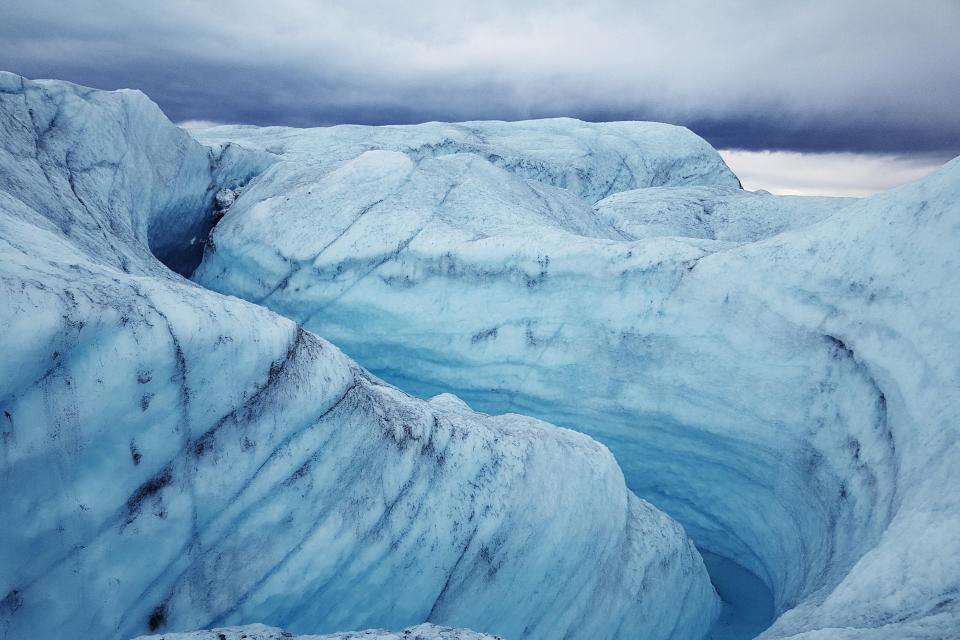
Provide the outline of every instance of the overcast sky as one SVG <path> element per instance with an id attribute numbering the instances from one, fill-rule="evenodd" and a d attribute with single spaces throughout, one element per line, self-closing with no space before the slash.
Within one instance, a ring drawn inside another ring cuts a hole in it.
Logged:
<path id="1" fill-rule="evenodd" d="M 4 0 L 0 4 L 0 67 L 34 78 L 54 77 L 102 88 L 138 87 L 156 100 L 172 120 L 311 126 L 345 122 L 374 124 L 491 118 L 508 119 L 565 115 L 591 120 L 648 119 L 685 124 L 721 149 L 788 152 L 779 155 L 740 154 L 762 159 L 829 153 L 834 162 L 867 153 L 894 160 L 876 170 L 896 171 L 906 156 L 911 171 L 920 163 L 932 167 L 960 153 L 960 0 L 814 0 L 810 1 L 726 0 L 527 2 L 428 0 L 417 2 L 310 2 L 306 0 L 214 1 Z"/>

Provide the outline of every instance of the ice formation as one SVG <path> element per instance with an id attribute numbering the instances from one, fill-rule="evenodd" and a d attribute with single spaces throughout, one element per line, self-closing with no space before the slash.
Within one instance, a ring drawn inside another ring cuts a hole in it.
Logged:
<path id="1" fill-rule="evenodd" d="M 396 629 L 427 621 L 520 638 L 693 638 L 703 635 L 719 606 L 700 556 L 678 524 L 629 492 L 610 450 L 581 434 L 518 415 L 480 415 L 449 394 L 420 401 L 370 375 L 331 344 L 263 307 L 206 290 L 169 270 L 191 273 L 213 222 L 257 215 L 258 185 L 289 183 L 290 193 L 271 196 L 292 203 L 305 196 L 296 185 L 316 167 L 340 167 L 333 152 L 285 177 L 282 150 L 296 145 L 296 137 L 279 130 L 260 151 L 222 143 L 206 149 L 167 121 L 156 106 L 139 92 L 102 92 L 53 81 L 34 82 L 0 73 L 0 424 L 0 638 L 127 638 L 142 633 L 259 622 L 311 633 L 379 627 Z M 688 165 L 636 159 L 629 139 L 596 142 L 625 156 L 609 167 L 511 150 L 479 162 L 509 176 L 535 175 L 593 198 L 615 187 L 712 176 L 727 184 L 734 179 L 701 144 Z M 543 221 L 587 234 L 603 230 L 580 200 L 557 187 L 535 183 L 527 191 L 556 204 Z M 370 152 L 375 171 L 416 160 L 452 174 L 470 170 L 459 153 L 433 159 L 443 148 Z M 370 175 L 359 165 L 339 185 L 352 190 L 362 178 L 372 194 L 388 176 Z M 542 132 L 546 149 L 570 126 L 557 122 L 554 133 Z M 422 637 L 477 637 L 423 628 Z"/>
<path id="2" fill-rule="evenodd" d="M 596 212 L 603 222 L 616 230 L 625 238 L 634 239 L 658 237 L 675 237 L 716 240 L 740 243 L 757 241 L 792 229 L 807 226 L 831 215 L 852 202 L 850 198 L 804 197 L 800 196 L 774 196 L 765 192 L 747 192 L 738 188 L 717 186 L 693 187 L 655 187 L 625 191 L 611 195 L 596 204 Z"/>
<path id="3" fill-rule="evenodd" d="M 270 627 L 260 624 L 237 626 L 182 633 L 168 633 L 161 635 L 142 636 L 134 640 L 503 640 L 497 636 L 483 634 L 467 630 L 423 624 L 394 632 L 382 630 L 368 630 L 356 632 L 347 632 L 324 635 L 295 635 L 277 628 Z"/>
<path id="4" fill-rule="evenodd" d="M 723 638 L 744 619 L 708 631 L 719 605 L 693 541 L 703 550 L 721 593 L 752 572 L 770 589 L 773 622 L 761 638 L 869 640 L 960 637 L 960 283 L 960 158 L 922 181 L 864 200 L 783 197 L 746 192 L 708 144 L 684 129 L 649 123 L 589 124 L 571 120 L 312 129 L 219 127 L 187 136 L 137 92 L 107 92 L 0 73 L 0 447 L 0 638 L 128 638 L 139 633 L 221 627 L 186 638 L 291 637 L 277 628 L 222 626 L 261 622 L 304 634 L 436 622 L 509 638 Z M 398 632 L 358 632 L 335 637 L 480 638 L 475 632 L 422 625 Z"/>
<path id="5" fill-rule="evenodd" d="M 221 127 L 197 133 L 198 139 L 218 150 L 228 143 L 275 155 L 276 161 L 248 186 L 213 232 L 210 246 L 193 279 L 207 287 L 260 303 L 328 338 L 376 374 L 419 396 L 450 390 L 481 410 L 522 412 L 588 433 L 613 449 L 630 488 L 681 522 L 701 548 L 746 568 L 770 587 L 776 619 L 763 638 L 948 638 L 960 636 L 960 286 L 960 159 L 922 181 L 867 199 L 788 198 L 742 191 L 710 147 L 685 130 L 641 123 L 588 124 L 555 119 L 541 122 L 304 129 Z"/>

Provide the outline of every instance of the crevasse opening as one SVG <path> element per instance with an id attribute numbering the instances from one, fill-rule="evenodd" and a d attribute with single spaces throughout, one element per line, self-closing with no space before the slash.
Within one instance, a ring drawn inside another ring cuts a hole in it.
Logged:
<path id="1" fill-rule="evenodd" d="M 701 554 L 713 584 L 723 602 L 723 606 L 720 615 L 704 640 L 740 640 L 753 638 L 770 626 L 774 619 L 773 596 L 765 582 L 734 561 L 701 549 Z"/>

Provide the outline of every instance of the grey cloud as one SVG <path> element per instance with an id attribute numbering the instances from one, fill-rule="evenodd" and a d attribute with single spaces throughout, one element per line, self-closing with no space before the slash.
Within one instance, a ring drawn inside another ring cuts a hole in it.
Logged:
<path id="1" fill-rule="evenodd" d="M 960 77 L 955 68 L 960 56 L 960 4 L 953 0 L 927 0 L 918 3 L 856 0 L 773 3 L 759 0 L 644 2 L 529 2 L 310 3 L 299 0 L 224 3 L 79 1 L 70 3 L 12 0 L 0 6 L 0 67 L 32 77 L 57 77 L 104 88 L 128 86 L 145 90 L 173 119 L 305 126 L 341 122 L 378 123 L 568 115 L 590 119 L 653 119 L 686 124 L 721 147 L 940 153 L 945 156 L 960 153 Z"/>

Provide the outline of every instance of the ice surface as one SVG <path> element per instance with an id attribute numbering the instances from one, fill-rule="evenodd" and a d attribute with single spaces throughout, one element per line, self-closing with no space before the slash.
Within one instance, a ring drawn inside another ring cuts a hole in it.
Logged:
<path id="1" fill-rule="evenodd" d="M 207 145 L 218 146 L 242 140 L 244 147 L 270 153 L 289 162 L 281 179 L 294 186 L 309 176 L 317 177 L 371 150 L 400 152 L 416 164 L 426 159 L 465 154 L 520 177 L 564 189 L 593 203 L 613 193 L 643 187 L 695 185 L 739 186 L 739 181 L 709 144 L 685 128 L 653 122 L 588 123 L 564 117 L 520 122 L 427 123 L 422 125 L 373 127 L 349 125 L 311 129 L 295 129 L 279 127 L 224 126 L 190 132 Z M 295 176 L 288 172 L 294 164 L 302 165 Z"/>
<path id="2" fill-rule="evenodd" d="M 380 630 L 370 630 L 322 635 L 295 635 L 280 629 L 259 624 L 234 627 L 228 627 L 202 631 L 179 633 L 168 633 L 161 635 L 142 636 L 134 640 L 356 640 L 500 640 L 498 636 L 483 634 L 463 629 L 456 629 L 426 624 L 419 625 L 395 632 Z"/>
<path id="3" fill-rule="evenodd" d="M 627 491 L 624 482 L 681 522 L 710 556 L 715 580 L 729 602 L 763 601 L 763 590 L 729 561 L 763 580 L 772 599 L 732 621 L 761 627 L 768 605 L 775 619 L 762 638 L 845 639 L 955 638 L 960 634 L 960 338 L 960 257 L 960 159 L 918 183 L 861 201 L 787 198 L 744 192 L 713 150 L 685 129 L 646 123 L 588 124 L 570 120 L 307 130 L 223 127 L 197 133 L 198 145 L 137 92 L 107 93 L 0 73 L 0 400 L 3 454 L 0 481 L 0 633 L 5 637 L 125 638 L 150 630 L 182 630 L 259 621 L 309 633 L 436 622 L 519 638 L 699 638 L 718 611 L 701 560 L 677 523 Z M 594 435 L 618 456 L 584 436 L 528 418 L 478 414 L 449 394 L 418 401 L 370 374 L 312 331 L 325 335 L 385 379 L 426 398 L 450 390 L 487 412 L 520 411 Z M 272 308 L 310 330 L 265 309 L 191 284 L 166 268 L 189 274 L 207 246 L 197 282 Z"/>
<path id="4" fill-rule="evenodd" d="M 0 426 L 0 638 L 128 638 L 139 633 L 261 622 L 310 633 L 434 622 L 521 638 L 692 638 L 703 634 L 719 606 L 700 557 L 678 524 L 629 492 L 609 450 L 582 434 L 516 415 L 486 416 L 445 394 L 428 401 L 415 399 L 366 372 L 326 341 L 262 307 L 205 290 L 168 270 L 154 255 L 186 273 L 216 216 L 231 219 L 255 188 L 254 174 L 270 175 L 281 162 L 273 151 L 245 150 L 226 143 L 205 149 L 167 121 L 153 103 L 137 92 L 106 93 L 59 82 L 32 82 L 0 73 Z M 543 185 L 543 197 L 558 202 L 543 224 L 601 234 L 587 207 L 565 192 Z M 443 175 L 469 169 L 459 160 L 423 159 Z M 401 159 L 386 151 L 373 153 L 377 171 L 386 171 Z M 589 173 L 581 184 L 596 189 L 608 179 Z M 567 174 L 545 162 L 540 169 L 561 182 Z"/>
<path id="5" fill-rule="evenodd" d="M 226 127 L 198 133 L 200 141 L 274 151 L 278 161 L 251 183 L 213 232 L 211 246 L 194 278 L 204 286 L 261 303 L 332 340 L 374 373 L 420 396 L 451 390 L 482 411 L 520 411 L 589 433 L 614 450 L 630 487 L 679 520 L 701 548 L 737 563 L 767 583 L 776 620 L 763 638 L 943 638 L 960 636 L 960 348 L 960 257 L 960 159 L 924 180 L 865 200 L 799 199 L 743 192 L 699 140 L 681 129 L 651 129 L 645 124 L 590 125 L 562 120 L 537 123 L 297 130 Z M 630 149 L 668 159 L 669 173 L 633 156 Z M 585 145 L 584 140 L 609 131 L 618 142 Z M 666 135 L 644 147 L 650 130 Z M 465 129 L 480 143 L 464 144 Z"/>
<path id="6" fill-rule="evenodd" d="M 754 242 L 792 229 L 804 227 L 830 216 L 853 201 L 849 198 L 775 196 L 765 192 L 750 192 L 731 187 L 701 186 L 684 188 L 674 187 L 660 187 L 631 190 L 611 195 L 596 204 L 596 210 L 602 220 L 630 239 L 671 236 L 738 242 Z"/>

